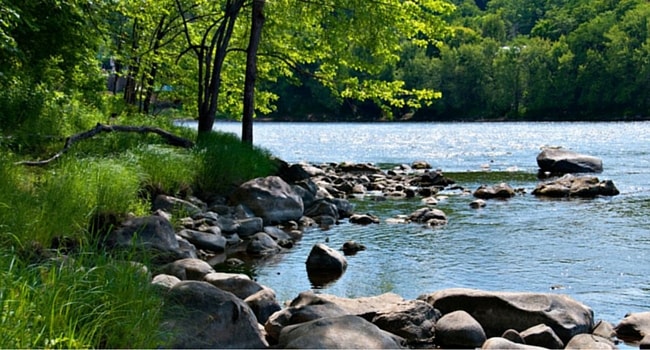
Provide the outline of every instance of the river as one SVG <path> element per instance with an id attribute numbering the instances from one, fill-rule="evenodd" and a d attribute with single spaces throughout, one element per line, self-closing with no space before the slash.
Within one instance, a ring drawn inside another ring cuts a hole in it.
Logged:
<path id="1" fill-rule="evenodd" d="M 444 288 L 461 287 L 498 291 L 550 292 L 567 294 L 593 308 L 596 318 L 616 324 L 629 312 L 648 311 L 650 296 L 650 265 L 647 260 L 650 249 L 650 122 L 552 123 L 264 123 L 254 125 L 254 143 L 288 162 L 370 162 L 387 168 L 397 164 L 425 160 L 464 187 L 474 190 L 480 185 L 507 182 L 514 187 L 526 189 L 526 193 L 507 200 L 490 200 L 485 208 L 477 210 L 469 208 L 470 197 L 452 191 L 437 207 L 447 213 L 449 224 L 433 229 L 414 224 L 402 225 L 387 224 L 383 220 L 399 214 L 408 214 L 422 206 L 419 199 L 378 202 L 366 199 L 352 200 L 358 212 L 369 212 L 382 218 L 382 224 L 367 226 L 352 225 L 345 221 L 325 231 L 319 229 L 309 230 L 295 247 L 267 261 L 263 261 L 245 270 L 259 282 L 274 289 L 280 301 L 292 300 L 299 292 L 312 289 L 305 268 L 305 261 L 313 244 L 327 241 L 329 246 L 337 249 L 348 239 L 365 244 L 368 249 L 348 258 L 348 269 L 337 282 L 316 291 L 346 297 L 358 297 L 393 292 L 409 299 Z M 538 182 L 536 158 L 542 146 L 558 146 L 602 158 L 605 171 L 597 177 L 612 180 L 622 193 L 610 198 L 555 200 L 535 198 L 530 193 Z M 240 134 L 240 123 L 218 122 L 214 129 Z"/>

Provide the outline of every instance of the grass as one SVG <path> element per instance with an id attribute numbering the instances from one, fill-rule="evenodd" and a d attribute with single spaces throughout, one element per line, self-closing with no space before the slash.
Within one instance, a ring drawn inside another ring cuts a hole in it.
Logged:
<path id="1" fill-rule="evenodd" d="M 10 152 L 10 147 L 0 146 L 0 251 L 0 348 L 145 348 L 164 347 L 164 335 L 159 334 L 160 311 L 164 308 L 162 299 L 150 285 L 150 276 L 139 266 L 129 262 L 136 254 L 117 257 L 98 250 L 92 241 L 89 226 L 92 217 L 98 213 L 145 215 L 149 213 L 151 196 L 160 193 L 182 196 L 190 194 L 226 194 L 238 184 L 252 178 L 271 174 L 275 169 L 275 163 L 268 151 L 242 144 L 236 135 L 213 133 L 205 136 L 194 149 L 188 150 L 168 147 L 156 136 L 105 134 L 77 145 L 60 159 L 46 168 L 30 168 L 14 165 L 21 157 Z M 53 249 L 53 242 L 62 237 L 71 237 L 80 245 L 70 252 Z M 30 151 L 23 158 L 33 156 L 32 150 L 43 147 L 27 147 Z M 181 130 L 185 137 L 196 137 L 187 130 Z"/>

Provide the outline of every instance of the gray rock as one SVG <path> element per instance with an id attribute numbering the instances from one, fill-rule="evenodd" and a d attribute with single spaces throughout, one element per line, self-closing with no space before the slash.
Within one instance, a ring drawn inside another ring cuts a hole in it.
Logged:
<path id="1" fill-rule="evenodd" d="M 615 336 L 616 336 L 616 330 L 615 332 L 614 327 L 611 323 L 601 320 L 599 320 L 592 330 L 591 334 L 599 336 L 613 341 Z"/>
<path id="2" fill-rule="evenodd" d="M 169 337 L 169 348 L 266 348 L 268 344 L 258 327 L 257 321 L 252 311 L 247 304 L 232 294 L 221 290 L 206 282 L 194 281 L 182 281 L 171 288 L 166 296 L 167 302 L 164 310 L 161 331 Z"/>
<path id="3" fill-rule="evenodd" d="M 403 338 L 409 343 L 419 343 L 430 342 L 434 336 L 434 326 L 436 322 L 442 315 L 430 305 L 422 301 L 416 300 L 410 300 L 394 304 L 377 312 L 376 316 L 372 319 L 372 323 L 384 330 L 397 335 Z"/>
<path id="4" fill-rule="evenodd" d="M 168 290 L 178 283 L 182 281 L 181 280 L 175 276 L 164 274 L 159 274 L 155 276 L 154 277 L 151 283 L 154 285 L 161 287 L 163 289 Z"/>
<path id="5" fill-rule="evenodd" d="M 430 226 L 434 226 L 443 225 L 447 223 L 447 219 L 446 215 L 442 210 L 433 208 L 425 207 L 426 208 L 421 208 L 412 213 L 408 216 L 408 220 L 412 222 L 421 223 L 426 224 Z"/>
<path id="6" fill-rule="evenodd" d="M 179 230 L 178 235 L 186 239 L 191 243 L 197 248 L 207 250 L 214 252 L 221 252 L 225 251 L 226 246 L 227 242 L 226 238 L 219 234 L 210 233 L 186 229 L 184 229 L 180 231 Z"/>
<path id="7" fill-rule="evenodd" d="M 336 305 L 344 310 L 349 314 L 360 316 L 370 321 L 379 313 L 394 305 L 401 303 L 406 301 L 402 297 L 394 293 L 385 293 L 377 296 L 354 298 L 345 298 L 327 294 L 316 294 L 310 291 L 300 293 L 291 303 L 290 306 L 295 307 L 307 305 L 315 305 L 327 303 L 331 303 Z"/>
<path id="8" fill-rule="evenodd" d="M 159 209 L 170 213 L 175 212 L 179 212 L 184 213 L 190 216 L 193 216 L 201 213 L 202 209 L 196 205 L 188 201 L 173 197 L 161 194 L 156 197 L 153 202 L 152 207 L 153 211 L 159 210 Z"/>
<path id="9" fill-rule="evenodd" d="M 141 250 L 146 250 L 153 253 L 155 262 L 167 262 L 192 256 L 191 251 L 182 249 L 177 241 L 175 232 L 169 221 L 162 217 L 158 216 L 148 216 L 146 217 L 139 217 L 130 219 L 122 223 L 120 227 L 108 233 L 103 242 L 104 246 L 109 249 L 130 249 L 135 248 Z"/>
<path id="10" fill-rule="evenodd" d="M 302 198 L 296 193 L 292 187 L 279 177 L 275 176 L 270 176 L 265 178 L 259 178 L 251 180 L 243 184 L 235 191 L 231 197 L 233 202 L 242 204 L 251 209 L 256 216 L 261 217 L 266 225 L 270 225 L 298 219 L 302 216 L 304 209 Z"/>
<path id="11" fill-rule="evenodd" d="M 515 196 L 515 191 L 511 186 L 506 183 L 501 183 L 493 186 L 481 185 L 473 194 L 474 197 L 482 199 L 489 199 L 498 198 L 503 199 L 510 198 Z"/>
<path id="12" fill-rule="evenodd" d="M 206 275 L 215 272 L 213 268 L 206 262 L 199 259 L 188 258 L 184 259 L 181 259 L 168 264 L 162 267 L 162 271 L 167 274 L 174 276 L 182 280 L 203 280 Z"/>
<path id="13" fill-rule="evenodd" d="M 237 226 L 236 233 L 242 238 L 247 238 L 259 232 L 263 231 L 264 224 L 262 218 L 256 217 L 249 218 L 239 219 L 235 221 Z"/>
<path id="14" fill-rule="evenodd" d="M 371 214 L 354 214 L 349 217 L 349 222 L 355 224 L 363 225 L 376 224 L 380 223 L 380 219 L 376 216 Z"/>
<path id="15" fill-rule="evenodd" d="M 475 209 L 482 208 L 486 206 L 486 204 L 485 200 L 481 199 L 476 199 L 469 204 L 471 208 Z"/>
<path id="16" fill-rule="evenodd" d="M 459 310 L 464 310 L 474 317 L 483 327 L 488 337 L 499 337 L 508 329 L 523 330 L 539 324 L 545 324 L 552 329 L 565 344 L 575 335 L 590 332 L 593 327 L 593 312 L 590 308 L 566 295 L 559 294 L 541 293 L 493 292 L 469 289 L 459 288 L 457 289 L 448 289 L 421 296 L 417 298 L 426 301 L 444 314 Z"/>
<path id="17" fill-rule="evenodd" d="M 460 310 L 451 312 L 442 316 L 436 323 L 435 327 L 436 341 L 437 344 L 447 348 L 473 348 L 480 347 L 487 339 L 484 331 L 480 324 L 467 312 Z"/>
<path id="18" fill-rule="evenodd" d="M 306 264 L 307 271 L 310 273 L 330 273 L 341 274 L 347 269 L 347 261 L 345 257 L 335 250 L 321 243 L 317 243 L 312 248 L 307 259 Z"/>
<path id="19" fill-rule="evenodd" d="M 525 344 L 533 345 L 551 349 L 559 349 L 564 348 L 564 344 L 555 333 L 551 328 L 543 324 L 540 324 L 529 328 L 521 332 L 520 334 L 524 340 Z"/>
<path id="20" fill-rule="evenodd" d="M 264 232 L 258 232 L 249 238 L 249 241 L 246 247 L 246 252 L 251 255 L 256 255 L 258 256 L 274 254 L 280 252 L 282 248 L 278 244 L 273 238 Z"/>
<path id="21" fill-rule="evenodd" d="M 510 341 L 520 344 L 525 344 L 525 342 L 523 338 L 519 332 L 513 329 L 509 329 L 505 331 L 501 337 Z"/>
<path id="22" fill-rule="evenodd" d="M 203 280 L 220 289 L 231 293 L 243 300 L 256 293 L 264 289 L 264 287 L 258 283 L 252 280 L 246 274 L 241 274 L 217 272 L 213 272 L 204 276 Z"/>
<path id="23" fill-rule="evenodd" d="M 552 197 L 573 197 L 592 198 L 599 195 L 606 196 L 614 196 L 620 193 L 611 180 L 601 181 L 596 177 L 590 176 L 583 176 L 577 177 L 571 174 L 567 174 L 558 179 L 538 184 L 532 193 L 534 195 Z"/>
<path id="24" fill-rule="evenodd" d="M 517 343 L 501 337 L 493 337 L 486 340 L 481 347 L 481 349 L 486 350 L 542 350 L 547 348 L 545 348 Z"/>
<path id="25" fill-rule="evenodd" d="M 339 215 L 337 206 L 329 199 L 318 199 L 305 210 L 304 215 L 314 218 L 325 215 L 333 217 L 338 221 Z"/>
<path id="26" fill-rule="evenodd" d="M 350 314 L 348 311 L 331 302 L 325 301 L 319 304 L 294 305 L 272 314 L 264 324 L 264 328 L 271 342 L 276 343 L 279 339 L 281 330 L 287 326 L 325 318 L 341 316 Z"/>
<path id="27" fill-rule="evenodd" d="M 392 349 L 401 348 L 401 343 L 398 337 L 382 330 L 373 324 L 360 317 L 352 315 L 346 315 L 337 317 L 323 318 L 282 328 L 278 344 L 280 348 L 311 349 Z"/>
<path id="28" fill-rule="evenodd" d="M 570 350 L 614 350 L 618 347 L 610 340 L 596 335 L 590 334 L 578 334 L 571 339 L 566 346 L 565 349 Z"/>
<path id="29" fill-rule="evenodd" d="M 260 324 L 265 324 L 271 315 L 282 310 L 282 308 L 276 298 L 274 291 L 269 288 L 263 288 L 263 289 L 245 298 L 244 301 L 252 310 Z"/>
<path id="30" fill-rule="evenodd" d="M 596 157 L 581 154 L 561 148 L 545 148 L 537 157 L 537 163 L 541 171 L 548 172 L 554 174 L 580 173 L 603 172 L 603 167 L 602 160 Z"/>
<path id="31" fill-rule="evenodd" d="M 628 342 L 634 342 L 639 341 L 650 334 L 650 312 L 640 312 L 638 313 L 632 313 L 628 315 L 616 325 L 614 329 L 618 338 Z"/>

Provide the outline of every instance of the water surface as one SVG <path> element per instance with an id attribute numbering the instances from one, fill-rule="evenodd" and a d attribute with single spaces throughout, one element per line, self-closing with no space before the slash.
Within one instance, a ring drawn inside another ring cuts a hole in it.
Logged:
<path id="1" fill-rule="evenodd" d="M 256 123 L 254 129 L 255 143 L 288 162 L 369 162 L 385 166 L 424 160 L 453 178 L 456 173 L 460 185 L 473 190 L 483 183 L 492 184 L 503 181 L 525 189 L 527 193 L 505 201 L 491 200 L 484 209 L 470 209 L 468 204 L 473 198 L 451 191 L 437 206 L 448 214 L 449 225 L 433 229 L 414 224 L 404 225 L 388 225 L 384 220 L 399 214 L 407 214 L 424 205 L 417 199 L 379 202 L 367 199 L 353 201 L 357 212 L 370 212 L 382 218 L 382 224 L 367 226 L 352 225 L 344 221 L 328 230 L 309 230 L 295 247 L 269 261 L 261 262 L 249 270 L 259 282 L 274 289 L 280 300 L 292 300 L 299 292 L 311 289 L 304 263 L 313 244 L 328 241 L 329 247 L 338 248 L 347 240 L 355 240 L 366 245 L 367 250 L 348 258 L 349 268 L 338 281 L 318 291 L 346 297 L 368 296 L 392 291 L 408 299 L 444 288 L 463 287 L 489 290 L 564 293 L 592 307 L 597 318 L 616 323 L 628 312 L 648 311 L 650 292 L 650 266 L 647 255 L 650 250 L 650 156 L 650 122 L 614 123 L 600 123 Z M 621 192 L 619 196 L 608 198 L 561 200 L 539 199 L 529 194 L 538 182 L 533 175 L 538 171 L 535 159 L 542 146 L 560 146 L 602 158 L 605 170 L 598 178 L 613 180 Z M 240 134 L 240 123 L 216 123 L 215 129 Z"/>

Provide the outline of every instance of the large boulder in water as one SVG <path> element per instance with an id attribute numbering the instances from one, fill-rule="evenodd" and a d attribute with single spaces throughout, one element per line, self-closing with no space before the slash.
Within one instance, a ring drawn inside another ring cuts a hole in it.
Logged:
<path id="1" fill-rule="evenodd" d="M 466 311 L 480 323 L 485 331 L 487 337 L 500 337 L 507 329 L 513 329 L 520 332 L 537 325 L 544 324 L 550 327 L 565 344 L 575 335 L 590 332 L 594 325 L 592 309 L 566 295 L 558 294 L 502 292 L 493 292 L 470 289 L 459 288 L 455 289 L 448 289 L 421 296 L 417 299 L 426 301 L 444 314 L 459 310 Z"/>
<path id="2" fill-rule="evenodd" d="M 614 196 L 619 194 L 619 191 L 611 180 L 600 181 L 597 177 L 591 176 L 575 176 L 571 174 L 566 174 L 558 179 L 538 184 L 532 193 L 532 195 L 558 198 L 563 197 L 571 197 L 592 198 L 599 195 L 606 196 Z"/>
<path id="3" fill-rule="evenodd" d="M 617 337 L 623 340 L 632 342 L 639 341 L 645 337 L 650 335 L 650 312 L 640 312 L 638 313 L 633 313 L 629 314 L 614 328 Z"/>
<path id="4" fill-rule="evenodd" d="M 244 205 L 252 211 L 257 216 L 262 218 L 265 225 L 270 225 L 294 220 L 298 221 L 302 217 L 304 210 L 304 206 L 301 196 L 295 192 L 294 188 L 288 184 L 278 176 L 270 176 L 263 178 L 257 178 L 249 181 L 241 185 L 233 194 L 230 199 L 235 203 Z"/>
<path id="5" fill-rule="evenodd" d="M 602 172 L 603 170 L 602 160 L 596 157 L 582 154 L 560 148 L 545 148 L 537 157 L 537 163 L 541 172 L 548 172 L 554 174 L 579 173 L 585 173 Z"/>

